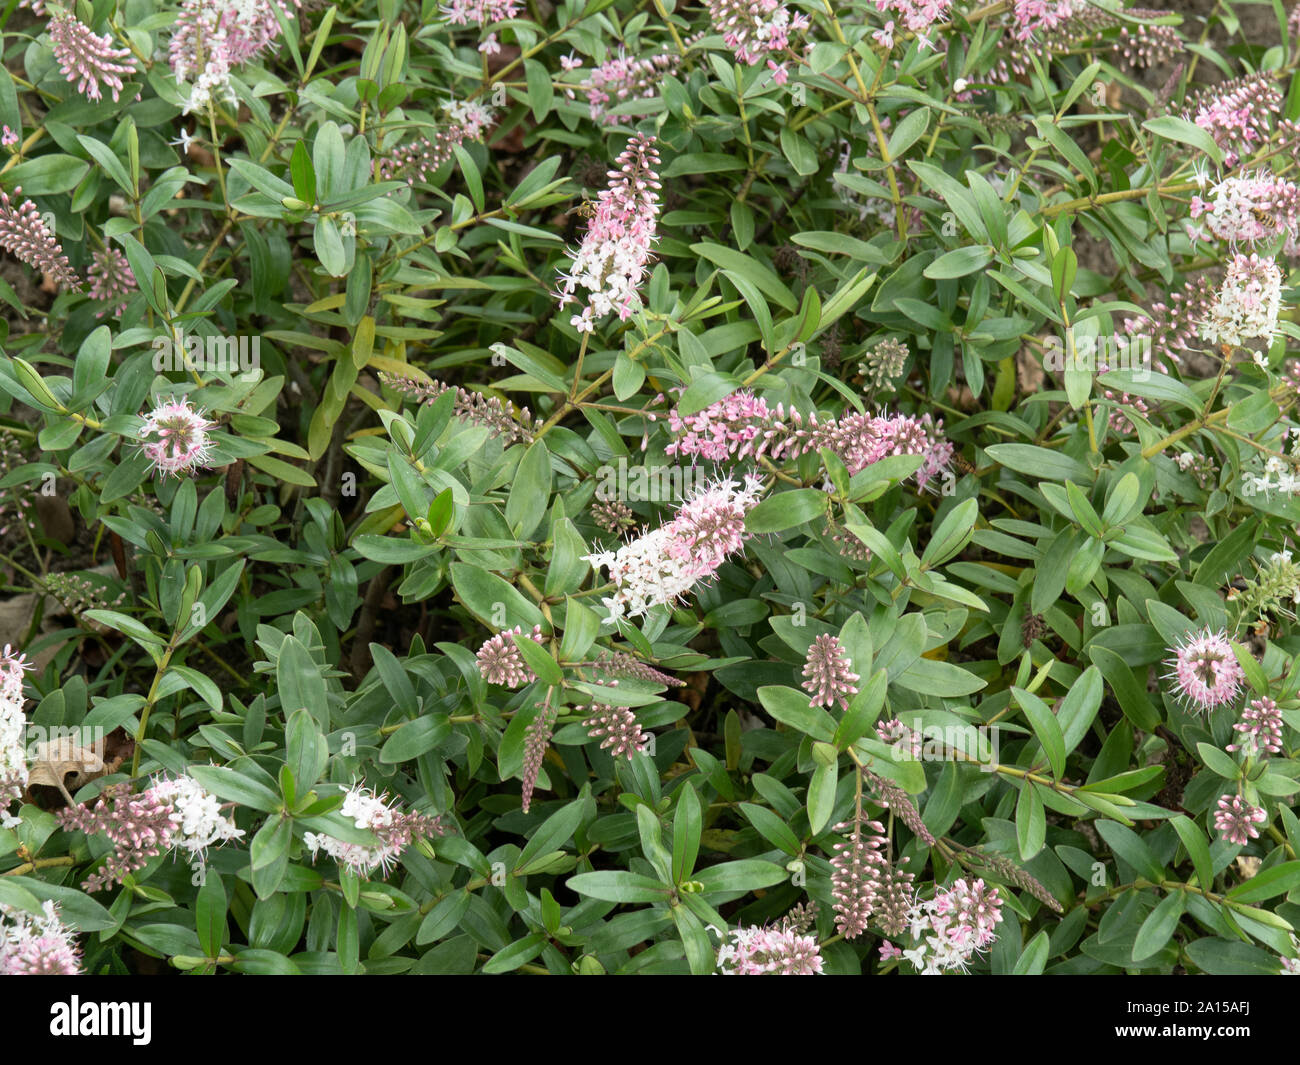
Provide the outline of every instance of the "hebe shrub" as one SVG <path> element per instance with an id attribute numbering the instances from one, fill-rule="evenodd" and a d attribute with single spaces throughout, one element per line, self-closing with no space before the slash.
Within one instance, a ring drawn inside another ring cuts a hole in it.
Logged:
<path id="1" fill-rule="evenodd" d="M 1295 970 L 1300 909 L 1300 679 L 1297 440 L 1292 271 L 1300 230 L 1297 20 L 1223 3 L 1212 18 L 1087 2 L 675 0 L 359 0 L 42 0 L 0 16 L 3 476 L 7 646 L 0 670 L 0 972 L 197 973 L 1272 973 Z"/>

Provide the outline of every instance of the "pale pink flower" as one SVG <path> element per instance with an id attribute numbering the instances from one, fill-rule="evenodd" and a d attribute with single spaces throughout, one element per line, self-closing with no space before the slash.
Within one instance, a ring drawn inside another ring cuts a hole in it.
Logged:
<path id="1" fill-rule="evenodd" d="M 1282 713 L 1276 702 L 1268 697 L 1251 700 L 1248 707 L 1241 712 L 1241 720 L 1233 725 L 1234 730 L 1242 734 L 1242 740 L 1237 744 L 1228 746 L 1226 750 L 1234 752 L 1243 750 L 1250 754 L 1265 757 L 1282 751 Z"/>
<path id="2" fill-rule="evenodd" d="M 653 138 L 637 133 L 615 162 L 619 169 L 609 171 L 610 185 L 601 191 L 580 248 L 573 255 L 569 273 L 559 273 L 561 284 L 557 295 L 560 308 L 575 300 L 582 289 L 586 306 L 597 319 L 615 311 L 623 321 L 642 306 L 638 289 L 647 275 L 656 233 L 660 184 L 655 169 L 660 161 Z"/>
<path id="3" fill-rule="evenodd" d="M 20 138 L 17 132 L 11 129 L 8 125 L 4 125 L 0 137 L 0 146 L 10 147 L 19 143 Z"/>
<path id="4" fill-rule="evenodd" d="M 676 54 L 658 54 L 645 58 L 631 58 L 621 49 L 604 63 L 593 69 L 580 86 L 588 100 L 591 120 L 608 125 L 626 124 L 637 116 L 629 113 L 611 114 L 611 109 L 635 99 L 653 99 L 658 98 L 662 76 L 677 69 L 682 61 Z M 564 66 L 568 70 L 582 65 L 579 60 L 574 67 Z"/>
<path id="5" fill-rule="evenodd" d="M 53 53 L 65 78 L 92 102 L 102 98 L 101 81 L 110 91 L 114 102 L 118 102 L 123 85 L 122 76 L 134 73 L 135 67 L 129 48 L 114 49 L 110 35 L 98 35 L 71 14 L 61 11 L 53 14 L 48 27 L 50 34 Z"/>
<path id="6" fill-rule="evenodd" d="M 896 760 L 917 760 L 921 758 L 923 744 L 921 734 L 910 728 L 897 717 L 883 722 L 877 722 L 875 727 L 878 739 L 893 748 L 893 754 Z"/>
<path id="7" fill-rule="evenodd" d="M 616 586 L 615 594 L 602 600 L 613 618 L 638 616 L 658 605 L 671 605 L 684 596 L 696 583 L 713 575 L 729 554 L 739 551 L 748 535 L 744 527 L 745 514 L 756 503 L 763 489 L 760 479 L 747 476 L 743 487 L 728 479 L 694 492 L 684 503 L 670 522 L 641 536 L 617 549 L 583 557 L 595 567 L 605 567 Z"/>
<path id="8" fill-rule="evenodd" d="M 1020 40 L 1027 40 L 1038 30 L 1050 30 L 1069 20 L 1074 13 L 1071 0 L 1014 0 L 1013 15 L 1015 23 L 1014 36 Z"/>
<path id="9" fill-rule="evenodd" d="M 631 708 L 593 704 L 591 716 L 584 722 L 589 738 L 602 740 L 600 749 L 609 751 L 611 757 L 625 756 L 630 761 L 634 753 L 644 753 L 650 738 L 641 728 Z"/>
<path id="10" fill-rule="evenodd" d="M 929 26 L 946 18 L 951 4 L 951 0 L 874 0 L 878 11 L 891 13 L 900 18 L 907 29 L 915 33 L 923 31 Z"/>
<path id="11" fill-rule="evenodd" d="M 494 32 L 488 34 L 487 38 L 478 46 L 478 51 L 486 55 L 493 55 L 501 53 L 501 46 L 497 38 L 497 34 Z"/>
<path id="12" fill-rule="evenodd" d="M 718 972 L 725 975 L 813 975 L 822 973 L 823 964 L 816 936 L 800 934 L 792 929 L 751 926 L 730 930 L 729 939 L 718 948 L 717 961 Z"/>
<path id="13" fill-rule="evenodd" d="M 538 678 L 526 664 L 521 653 L 511 638 L 513 634 L 522 634 L 522 627 L 517 625 L 513 629 L 505 630 L 490 638 L 482 644 L 476 656 L 480 673 L 487 682 L 514 688 L 532 682 Z M 545 642 L 540 625 L 536 625 L 529 637 L 539 644 Z"/>
<path id="14" fill-rule="evenodd" d="M 89 296 L 109 305 L 99 312 L 98 318 L 110 313 L 119 318 L 126 308 L 130 295 L 138 289 L 133 274 L 125 255 L 116 249 L 107 247 L 92 252 L 90 265 L 86 273 L 90 283 Z"/>
<path id="15" fill-rule="evenodd" d="M 97 891 L 144 867 L 150 859 L 177 848 L 192 857 L 202 855 L 211 844 L 240 838 L 245 834 L 221 810 L 221 803 L 188 775 L 174 779 L 160 779 L 139 795 L 132 794 L 126 782 L 107 786 L 92 807 L 78 805 L 57 810 L 56 817 L 65 828 L 79 830 L 90 836 L 106 838 L 113 846 L 102 867 L 90 875 L 83 885 L 87 891 Z"/>
<path id="16" fill-rule="evenodd" d="M 227 99 L 231 94 L 230 78 L 236 68 L 268 52 L 279 38 L 281 30 L 275 11 L 276 5 L 290 20 L 298 17 L 295 10 L 302 0 L 294 0 L 292 9 L 285 0 L 182 0 L 169 47 L 169 61 L 176 81 L 182 84 L 191 83 L 184 110 L 186 114 L 205 108 L 214 96 Z"/>
<path id="17" fill-rule="evenodd" d="M 405 848 L 414 842 L 445 833 L 438 817 L 430 817 L 414 812 L 402 812 L 387 801 L 388 796 L 379 794 L 355 784 L 345 795 L 340 811 L 342 816 L 351 820 L 356 828 L 370 831 L 377 837 L 378 843 L 371 845 L 346 842 L 325 833 L 307 832 L 302 839 L 314 858 L 322 850 L 342 866 L 361 876 L 367 876 L 377 869 L 386 877 Z"/>
<path id="18" fill-rule="evenodd" d="M 516 0 L 451 0 L 439 8 L 450 25 L 486 25 L 517 17 L 524 7 Z"/>
<path id="19" fill-rule="evenodd" d="M 872 35 L 875 40 L 884 47 L 888 49 L 892 49 L 894 42 L 894 36 L 895 22 L 891 19 L 886 22 L 884 28 L 873 31 Z"/>
<path id="20" fill-rule="evenodd" d="M 1252 806 L 1239 796 L 1223 796 L 1218 801 L 1218 808 L 1214 814 L 1214 827 L 1224 841 L 1239 846 L 1245 846 L 1249 840 L 1259 838 L 1259 833 L 1256 825 L 1267 822 L 1267 813 L 1263 808 Z"/>
<path id="21" fill-rule="evenodd" d="M 1297 233 L 1297 214 L 1300 209 L 1300 187 L 1265 170 L 1253 173 L 1230 176 L 1211 189 L 1212 200 L 1208 202 L 1194 195 L 1190 213 L 1192 218 L 1201 218 L 1214 236 L 1231 244 L 1270 241 L 1284 234 L 1294 237 Z"/>
<path id="22" fill-rule="evenodd" d="M 56 238 L 42 219 L 35 203 L 25 199 L 19 208 L 14 208 L 7 193 L 0 189 L 0 246 L 25 263 L 47 275 L 61 286 L 73 290 L 79 290 L 82 284 Z M 21 195 L 21 187 L 14 188 L 15 197 Z"/>
<path id="23" fill-rule="evenodd" d="M 705 0 L 714 27 L 741 63 L 752 66 L 767 56 L 787 49 L 791 35 L 808 29 L 809 21 L 806 15 L 788 10 L 779 0 Z"/>
<path id="24" fill-rule="evenodd" d="M 429 136 L 420 136 L 394 149 L 385 157 L 377 159 L 374 164 L 374 173 L 377 180 L 383 181 L 405 178 L 411 186 L 417 181 L 424 182 L 454 155 L 454 146 L 470 141 L 481 140 L 484 134 L 495 123 L 495 113 L 493 109 L 476 101 L 453 101 L 445 105 L 446 123 Z"/>
<path id="25" fill-rule="evenodd" d="M 1198 633 L 1190 634 L 1174 649 L 1174 656 L 1165 663 L 1173 668 L 1166 676 L 1174 680 L 1178 695 L 1193 710 L 1206 711 L 1234 702 L 1238 696 L 1244 679 L 1244 674 L 1225 632 L 1212 632 L 1207 628 Z"/>
<path id="26" fill-rule="evenodd" d="M 61 923 L 55 902 L 48 900 L 42 904 L 42 913 L 38 916 L 0 903 L 0 975 L 81 975 L 81 953 L 75 938 L 75 931 Z"/>
<path id="27" fill-rule="evenodd" d="M 1270 72 L 1263 72 L 1224 82 L 1206 89 L 1188 100 L 1184 116 L 1208 132 L 1219 146 L 1225 149 L 1225 165 L 1229 170 L 1237 167 L 1243 153 L 1249 153 L 1269 137 L 1273 118 L 1281 113 L 1283 98 Z"/>
<path id="28" fill-rule="evenodd" d="M 884 851 L 887 842 L 881 822 L 856 819 L 836 826 L 837 833 L 849 830 L 847 836 L 834 843 L 834 855 L 831 859 L 833 908 L 836 916 L 836 930 L 847 939 L 853 939 L 865 932 L 870 918 L 880 900 L 882 881 L 888 865 Z"/>
<path id="29" fill-rule="evenodd" d="M 812 696 L 811 706 L 829 707 L 838 702 L 842 709 L 847 710 L 850 697 L 856 694 L 859 675 L 852 671 L 851 663 L 839 638 L 828 634 L 823 634 L 816 637 L 808 650 L 803 671 L 804 681 L 802 686 Z"/>
<path id="30" fill-rule="evenodd" d="M 139 431 L 144 453 L 152 461 L 154 470 L 164 476 L 188 474 L 207 466 L 211 460 L 209 431 L 217 427 L 186 401 L 173 398 L 162 403 L 143 417 L 144 421 Z"/>
<path id="31" fill-rule="evenodd" d="M 986 887 L 981 878 L 970 882 L 960 878 L 947 888 L 940 888 L 929 902 L 917 901 L 912 912 L 911 935 L 915 945 L 912 949 L 903 951 L 903 956 L 926 976 L 954 969 L 963 971 L 972 957 L 992 944 L 997 938 L 995 928 L 1002 921 L 1001 900 L 996 887 Z"/>

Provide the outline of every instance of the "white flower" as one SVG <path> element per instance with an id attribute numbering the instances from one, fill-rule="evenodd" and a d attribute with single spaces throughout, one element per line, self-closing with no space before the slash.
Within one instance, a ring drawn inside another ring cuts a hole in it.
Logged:
<path id="1" fill-rule="evenodd" d="M 187 775 L 159 782 L 152 789 L 155 794 L 170 801 L 174 810 L 169 818 L 177 828 L 172 840 L 173 845 L 193 855 L 201 855 L 212 844 L 240 838 L 246 833 L 237 827 L 232 820 L 222 814 L 220 801 L 192 778 Z"/>
<path id="2" fill-rule="evenodd" d="M 1238 254 L 1230 262 L 1225 278 L 1207 318 L 1200 326 L 1201 337 L 1211 343 L 1242 347 L 1250 340 L 1271 340 L 1276 333 L 1281 301 L 1281 272 L 1274 260 Z"/>

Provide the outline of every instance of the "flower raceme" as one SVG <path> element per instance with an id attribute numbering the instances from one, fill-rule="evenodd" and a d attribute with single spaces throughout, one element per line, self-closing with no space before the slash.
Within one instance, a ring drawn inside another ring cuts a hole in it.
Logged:
<path id="1" fill-rule="evenodd" d="M 636 99 L 652 99 L 657 96 L 660 82 L 664 74 L 673 72 L 681 64 L 680 56 L 664 53 L 645 58 L 629 57 L 621 48 L 615 55 L 593 70 L 579 87 L 586 95 L 592 120 L 607 125 L 622 125 L 634 117 L 624 113 L 612 114 L 610 110 Z"/>
<path id="2" fill-rule="evenodd" d="M 581 295 L 585 302 L 582 311 L 571 318 L 570 324 L 580 332 L 593 332 L 596 320 L 615 311 L 623 321 L 642 306 L 638 289 L 647 273 L 656 234 L 660 184 L 656 170 L 660 162 L 654 139 L 639 133 L 631 139 L 616 161 L 618 169 L 609 171 L 610 185 L 600 193 L 584 238 L 572 261 L 568 274 L 560 272 L 559 305 L 562 309 Z"/>
<path id="3" fill-rule="evenodd" d="M 1274 260 L 1256 255 L 1236 254 L 1230 262 L 1224 280 L 1207 318 L 1201 325 L 1201 337 L 1211 343 L 1241 347 L 1251 340 L 1270 341 L 1276 333 L 1281 301 L 1282 273 Z"/>
<path id="4" fill-rule="evenodd" d="M 192 856 L 201 856 L 209 845 L 242 837 L 244 833 L 229 817 L 222 814 L 219 801 L 188 775 L 172 779 L 159 779 L 139 795 L 133 795 L 128 784 L 115 784 L 105 788 L 93 807 L 73 806 L 59 810 L 56 816 L 65 828 L 81 830 L 88 836 L 105 837 L 113 846 L 102 867 L 84 882 L 86 891 L 97 891 L 144 867 L 150 859 L 177 848 Z"/>
<path id="5" fill-rule="evenodd" d="M 65 12 L 55 12 L 50 19 L 49 28 L 53 53 L 62 73 L 77 90 L 93 102 L 102 99 L 101 81 L 111 93 L 113 102 L 118 102 L 123 85 L 122 76 L 134 73 L 135 69 L 129 48 L 114 49 L 110 35 L 98 35 L 72 15 Z"/>
<path id="6" fill-rule="evenodd" d="M 28 265 L 42 272 L 61 286 L 75 291 L 81 288 L 81 283 L 58 241 L 42 219 L 35 203 L 25 199 L 18 208 L 14 207 L 7 193 L 0 189 L 0 246 Z M 21 195 L 21 187 L 14 187 L 15 196 Z"/>
<path id="7" fill-rule="evenodd" d="M 997 887 L 986 887 L 981 878 L 970 882 L 960 878 L 946 889 L 940 889 L 931 901 L 916 901 L 912 911 L 910 932 L 916 945 L 901 954 L 924 975 L 934 975 L 953 969 L 964 971 L 971 958 L 996 940 L 996 926 L 1002 921 L 1001 902 Z"/>
<path id="8" fill-rule="evenodd" d="M 812 696 L 811 705 L 815 707 L 828 707 L 837 702 L 843 710 L 848 710 L 850 698 L 858 693 L 857 682 L 860 676 L 852 670 L 851 663 L 839 638 L 828 634 L 823 634 L 816 637 L 809 649 L 803 671 L 804 681 L 802 686 Z"/>
<path id="9" fill-rule="evenodd" d="M 712 576 L 728 556 L 740 550 L 747 537 L 744 525 L 745 516 L 763 492 L 760 479 L 748 475 L 742 486 L 728 478 L 702 489 L 687 498 L 669 523 L 643 534 L 614 552 L 606 551 L 583 557 L 595 567 L 605 567 L 616 587 L 615 594 L 602 600 L 613 619 L 643 615 L 656 605 L 673 605 L 699 581 Z"/>
<path id="10" fill-rule="evenodd" d="M 0 903 L 0 975 L 77 975 L 82 973 L 80 954 L 73 930 L 61 923 L 55 903 L 47 899 L 42 905 L 42 913 L 38 916 Z"/>
<path id="11" fill-rule="evenodd" d="M 511 637 L 522 632 L 522 626 L 516 626 L 512 629 L 503 631 L 491 637 L 482 644 L 476 656 L 480 674 L 487 682 L 513 688 L 519 687 L 537 679 L 536 675 L 526 664 L 521 653 Z M 539 624 L 529 636 L 539 644 L 545 641 Z"/>
<path id="12" fill-rule="evenodd" d="M 717 958 L 718 972 L 724 975 L 813 975 L 822 973 L 823 961 L 820 955 L 816 936 L 802 934 L 791 928 L 780 928 L 752 926 L 733 929 L 728 934 L 730 940 L 719 947 Z"/>
<path id="13" fill-rule="evenodd" d="M 184 113 L 205 110 L 214 97 L 227 98 L 233 94 L 230 80 L 235 68 L 269 51 L 279 38 L 281 29 L 276 7 L 289 19 L 297 18 L 296 12 L 283 0 L 183 0 L 169 46 L 169 61 L 177 83 L 191 83 Z M 293 8 L 300 6 L 301 0 L 294 0 Z"/>
<path id="14" fill-rule="evenodd" d="M 1297 234 L 1297 214 L 1300 209 L 1300 190 L 1294 183 L 1265 171 L 1250 174 L 1236 175 L 1227 178 L 1211 189 L 1209 201 L 1193 196 L 1190 209 L 1192 219 L 1202 219 L 1213 236 L 1234 245 L 1241 243 L 1252 244 L 1272 240 L 1284 234 L 1294 240 Z"/>
<path id="15" fill-rule="evenodd" d="M 28 768 L 25 743 L 26 725 L 23 687 L 25 671 L 33 668 L 25 663 L 25 656 L 11 652 L 7 643 L 0 654 L 0 828 L 11 828 L 21 823 L 5 809 L 15 800 L 20 799 L 28 781 Z"/>
<path id="16" fill-rule="evenodd" d="M 1256 826 L 1267 821 L 1267 812 L 1262 808 L 1253 806 L 1239 796 L 1223 796 L 1218 800 L 1217 809 L 1214 814 L 1214 827 L 1224 841 L 1239 846 L 1245 846 L 1250 840 L 1260 837 Z"/>
<path id="17" fill-rule="evenodd" d="M 738 61 L 751 67 L 766 59 L 769 67 L 774 70 L 778 85 L 785 82 L 785 68 L 771 57 L 789 49 L 790 35 L 806 30 L 810 25 L 808 17 L 801 13 L 792 14 L 779 0 L 705 0 L 714 28 L 722 34 L 724 42 L 733 52 Z"/>
<path id="18" fill-rule="evenodd" d="M 400 811 L 386 801 L 387 795 L 381 796 L 366 788 L 355 786 L 346 792 L 340 812 L 343 817 L 351 819 L 356 828 L 371 831 L 379 841 L 373 845 L 350 843 L 324 833 L 309 832 L 304 834 L 304 842 L 315 858 L 320 850 L 358 875 L 365 876 L 380 868 L 386 876 L 405 848 L 412 843 L 444 832 L 440 818 Z"/>
<path id="19" fill-rule="evenodd" d="M 955 452 L 952 444 L 942 436 L 942 421 L 934 422 L 928 413 L 922 416 L 850 413 L 840 418 L 820 419 L 815 413 L 805 417 L 793 408 L 787 413 L 780 403 L 774 409 L 749 390 L 741 389 L 694 414 L 684 415 L 674 406 L 666 418 L 673 438 L 664 451 L 669 455 L 699 457 L 716 462 L 770 456 L 773 460 L 792 459 L 825 447 L 839 456 L 851 475 L 891 455 L 920 455 L 925 460 L 915 476 L 922 489 L 947 469 Z"/>

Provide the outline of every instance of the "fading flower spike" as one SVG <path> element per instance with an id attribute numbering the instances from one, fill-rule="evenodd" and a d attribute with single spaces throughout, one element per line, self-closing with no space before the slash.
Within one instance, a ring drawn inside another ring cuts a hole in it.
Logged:
<path id="1" fill-rule="evenodd" d="M 526 729 L 524 741 L 524 753 L 521 775 L 522 782 L 521 795 L 521 810 L 526 814 L 530 811 L 532 798 L 545 755 L 550 743 L 555 721 L 558 715 L 558 708 L 552 706 L 548 703 L 541 703 L 539 712 Z"/>
<path id="2" fill-rule="evenodd" d="M 394 803 L 387 802 L 387 796 L 359 786 L 353 786 L 345 795 L 340 813 L 358 828 L 372 832 L 380 841 L 375 845 L 348 843 L 326 834 L 307 832 L 303 841 L 315 857 L 320 850 L 360 876 L 367 876 L 379 868 L 386 877 L 405 848 L 414 842 L 445 833 L 439 819 L 414 812 L 399 811 Z"/>
<path id="3" fill-rule="evenodd" d="M 776 928 L 752 926 L 736 928 L 727 933 L 729 939 L 718 948 L 717 961 L 718 973 L 725 975 L 813 975 L 822 973 L 823 964 L 816 936 L 800 934 L 791 928 Z"/>
<path id="4" fill-rule="evenodd" d="M 55 902 L 48 900 L 42 904 L 42 913 L 38 916 L 0 903 L 0 975 L 78 975 L 82 973 L 80 950 L 76 942 L 74 930 L 61 923 Z"/>
<path id="5" fill-rule="evenodd" d="M 186 401 L 171 398 L 144 416 L 144 423 L 139 430 L 144 454 L 152 461 L 154 470 L 165 477 L 192 473 L 207 466 L 211 460 L 209 431 L 217 427 Z"/>

